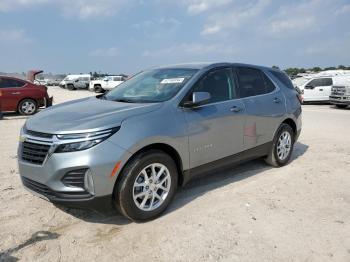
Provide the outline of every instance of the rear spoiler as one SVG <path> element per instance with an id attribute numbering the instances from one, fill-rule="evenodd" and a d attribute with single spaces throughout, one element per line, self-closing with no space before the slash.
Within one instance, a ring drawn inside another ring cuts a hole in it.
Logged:
<path id="1" fill-rule="evenodd" d="M 34 82 L 36 75 L 37 75 L 43 72 L 43 70 L 31 70 L 27 72 L 27 80 L 31 82 Z"/>

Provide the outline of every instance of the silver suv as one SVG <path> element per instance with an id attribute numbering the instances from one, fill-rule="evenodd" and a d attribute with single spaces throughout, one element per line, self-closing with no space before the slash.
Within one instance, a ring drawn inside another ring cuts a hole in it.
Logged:
<path id="1" fill-rule="evenodd" d="M 291 157 L 293 146 L 301 131 L 301 107 L 299 95 L 286 75 L 278 70 L 252 65 L 225 63 L 214 64 L 187 64 L 150 69 L 141 72 L 106 94 L 64 103 L 49 108 L 28 119 L 21 131 L 18 153 L 19 170 L 24 186 L 35 194 L 52 202 L 67 205 L 91 207 L 101 206 L 101 200 L 108 204 L 113 203 L 123 215 L 133 220 L 144 220 L 154 218 L 163 212 L 172 200 L 177 188 L 193 178 L 236 163 L 257 158 L 264 157 L 267 163 L 276 167 L 286 165 Z"/>

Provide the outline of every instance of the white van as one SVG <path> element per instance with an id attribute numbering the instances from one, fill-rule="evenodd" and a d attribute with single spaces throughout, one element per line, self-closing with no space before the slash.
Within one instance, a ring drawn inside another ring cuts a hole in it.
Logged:
<path id="1" fill-rule="evenodd" d="M 91 75 L 89 74 L 80 74 L 78 75 L 68 75 L 60 82 L 59 86 L 63 88 L 66 88 L 70 90 L 81 89 L 87 89 L 89 86 L 91 79 Z"/>
<path id="2" fill-rule="evenodd" d="M 337 81 L 336 79 L 340 77 L 343 78 L 349 78 L 350 80 L 350 73 L 349 75 L 333 76 L 319 76 L 309 79 L 304 83 L 297 87 L 301 90 L 304 102 L 329 102 L 329 96 L 331 95 L 331 91 L 333 84 Z"/>

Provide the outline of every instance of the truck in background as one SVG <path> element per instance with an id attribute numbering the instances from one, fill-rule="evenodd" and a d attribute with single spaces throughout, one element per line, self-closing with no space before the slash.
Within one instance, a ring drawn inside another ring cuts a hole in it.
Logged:
<path id="1" fill-rule="evenodd" d="M 81 74 L 77 75 L 68 75 L 61 81 L 59 85 L 61 88 L 65 88 L 69 90 L 84 89 L 88 89 L 91 79 L 91 75 L 89 74 Z"/>
<path id="2" fill-rule="evenodd" d="M 332 104 L 339 108 L 345 108 L 350 105 L 350 75 L 348 76 L 340 76 L 336 77 L 332 87 L 331 89 L 330 102 Z"/>

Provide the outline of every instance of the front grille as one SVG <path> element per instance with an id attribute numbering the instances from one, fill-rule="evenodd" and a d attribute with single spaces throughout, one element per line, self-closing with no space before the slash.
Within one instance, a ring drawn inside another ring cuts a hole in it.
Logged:
<path id="1" fill-rule="evenodd" d="M 331 92 L 332 95 L 337 95 L 341 96 L 345 95 L 346 90 L 344 86 L 333 86 Z"/>
<path id="2" fill-rule="evenodd" d="M 84 188 L 84 184 L 85 172 L 88 170 L 86 169 L 80 169 L 78 170 L 74 170 L 67 173 L 66 173 L 62 179 L 63 184 L 70 187 L 75 187 Z"/>
<path id="3" fill-rule="evenodd" d="M 92 197 L 92 195 L 85 191 L 75 192 L 61 192 L 55 191 L 51 189 L 45 185 L 27 178 L 22 176 L 21 178 L 22 180 L 23 185 L 29 189 L 46 197 L 51 200 L 65 200 L 84 199 L 88 199 Z"/>
<path id="4" fill-rule="evenodd" d="M 39 144 L 35 143 L 27 142 L 23 142 L 22 145 L 22 157 L 21 155 L 22 160 L 35 164 L 42 165 L 49 151 L 50 147 L 50 145 Z"/>

